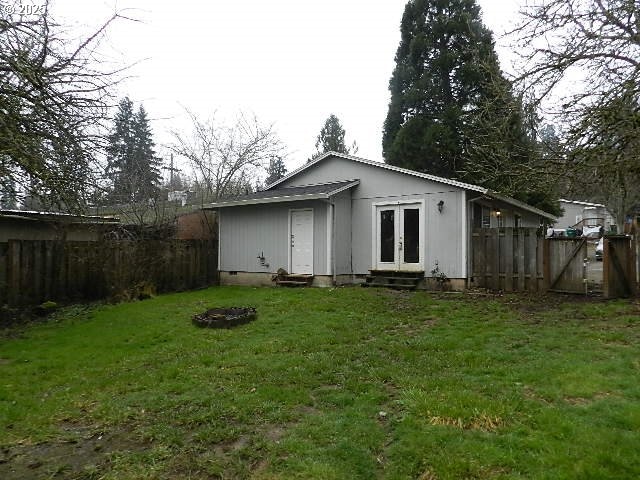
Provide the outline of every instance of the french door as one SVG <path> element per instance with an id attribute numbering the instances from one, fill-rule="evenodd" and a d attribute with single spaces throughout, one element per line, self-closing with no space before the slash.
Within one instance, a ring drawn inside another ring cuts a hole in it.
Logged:
<path id="1" fill-rule="evenodd" d="M 375 262 L 375 269 L 380 270 L 409 271 L 423 271 L 424 223 L 422 210 L 422 203 L 404 203 L 389 205 L 375 205 Z"/>

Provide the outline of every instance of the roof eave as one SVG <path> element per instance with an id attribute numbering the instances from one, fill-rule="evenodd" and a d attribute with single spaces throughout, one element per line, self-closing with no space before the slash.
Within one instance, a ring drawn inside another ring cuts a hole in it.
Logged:
<path id="1" fill-rule="evenodd" d="M 553 221 L 557 221 L 559 219 L 556 216 L 515 199 L 511 197 L 505 196 L 492 191 L 487 191 L 486 195 L 490 197 L 518 207 L 522 209 L 543 217 L 547 218 Z"/>
<path id="2" fill-rule="evenodd" d="M 273 203 L 280 203 L 296 201 L 327 199 L 339 193 L 359 184 L 359 180 L 354 180 L 349 183 L 333 190 L 324 193 L 304 194 L 250 199 L 242 200 L 233 200 L 213 203 L 202 207 L 205 210 L 227 207 L 247 205 L 253 205 Z"/>

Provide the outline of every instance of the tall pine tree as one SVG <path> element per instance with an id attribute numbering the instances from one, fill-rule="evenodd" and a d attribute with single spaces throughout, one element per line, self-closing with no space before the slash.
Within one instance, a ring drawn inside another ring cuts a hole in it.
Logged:
<path id="1" fill-rule="evenodd" d="M 358 149 L 355 140 L 350 147 L 346 145 L 345 140 L 346 133 L 337 116 L 333 114 L 330 114 L 326 121 L 317 138 L 315 146 L 316 148 L 316 152 L 312 158 L 315 158 L 325 153 L 330 151 L 347 154 L 356 154 Z"/>
<path id="2" fill-rule="evenodd" d="M 119 203 L 125 203 L 139 201 L 156 197 L 160 180 L 160 161 L 155 155 L 153 138 L 146 112 L 141 105 L 136 113 L 132 101 L 127 97 L 119 103 L 118 110 L 114 118 L 114 127 L 108 138 L 107 155 L 107 176 L 111 182 L 112 192 L 112 200 Z"/>
<path id="3" fill-rule="evenodd" d="M 265 185 L 269 185 L 273 183 L 277 180 L 285 176 L 287 172 L 286 167 L 283 160 L 281 156 L 271 157 L 267 171 L 267 177 L 265 181 Z"/>
<path id="4" fill-rule="evenodd" d="M 396 65 L 390 81 L 391 99 L 383 133 L 383 153 L 387 163 L 447 177 L 459 177 L 468 158 L 474 113 L 494 94 L 495 80 L 502 78 L 490 31 L 481 22 L 480 9 L 473 0 L 410 0 L 406 6 L 401 25 L 401 41 L 396 54 Z"/>
<path id="5" fill-rule="evenodd" d="M 141 104 L 133 119 L 134 146 L 133 157 L 137 191 L 138 191 L 138 199 L 154 198 L 157 194 L 161 179 L 160 169 L 161 167 L 161 162 L 154 149 L 155 145 L 148 118 L 144 108 Z"/>

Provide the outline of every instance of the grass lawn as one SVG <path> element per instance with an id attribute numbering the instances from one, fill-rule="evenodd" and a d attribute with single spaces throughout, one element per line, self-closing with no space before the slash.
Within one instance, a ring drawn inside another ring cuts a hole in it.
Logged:
<path id="1" fill-rule="evenodd" d="M 162 296 L 136 303 L 65 309 L 45 323 L 5 332 L 0 341 L 0 478 L 141 479 L 145 478 L 370 479 L 546 478 L 639 478 L 640 470 L 640 303 L 632 301 L 584 301 L 573 298 L 487 297 L 396 292 L 355 288 L 331 289 L 263 289 L 227 287 Z M 189 317 L 213 306 L 256 306 L 259 320 L 230 330 L 196 329 Z"/>

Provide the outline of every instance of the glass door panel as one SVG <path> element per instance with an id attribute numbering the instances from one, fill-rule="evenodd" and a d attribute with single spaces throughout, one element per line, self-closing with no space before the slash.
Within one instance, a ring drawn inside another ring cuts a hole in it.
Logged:
<path id="1" fill-rule="evenodd" d="M 379 261 L 383 263 L 391 263 L 395 262 L 395 243 L 396 235 L 395 220 L 396 212 L 394 208 L 390 209 L 380 210 L 380 218 L 379 239 L 380 252 Z"/>
<path id="2" fill-rule="evenodd" d="M 403 213 L 403 241 L 402 245 L 403 251 L 403 263 L 419 263 L 420 259 L 420 235 L 419 208 L 412 208 L 406 207 L 402 209 Z"/>

